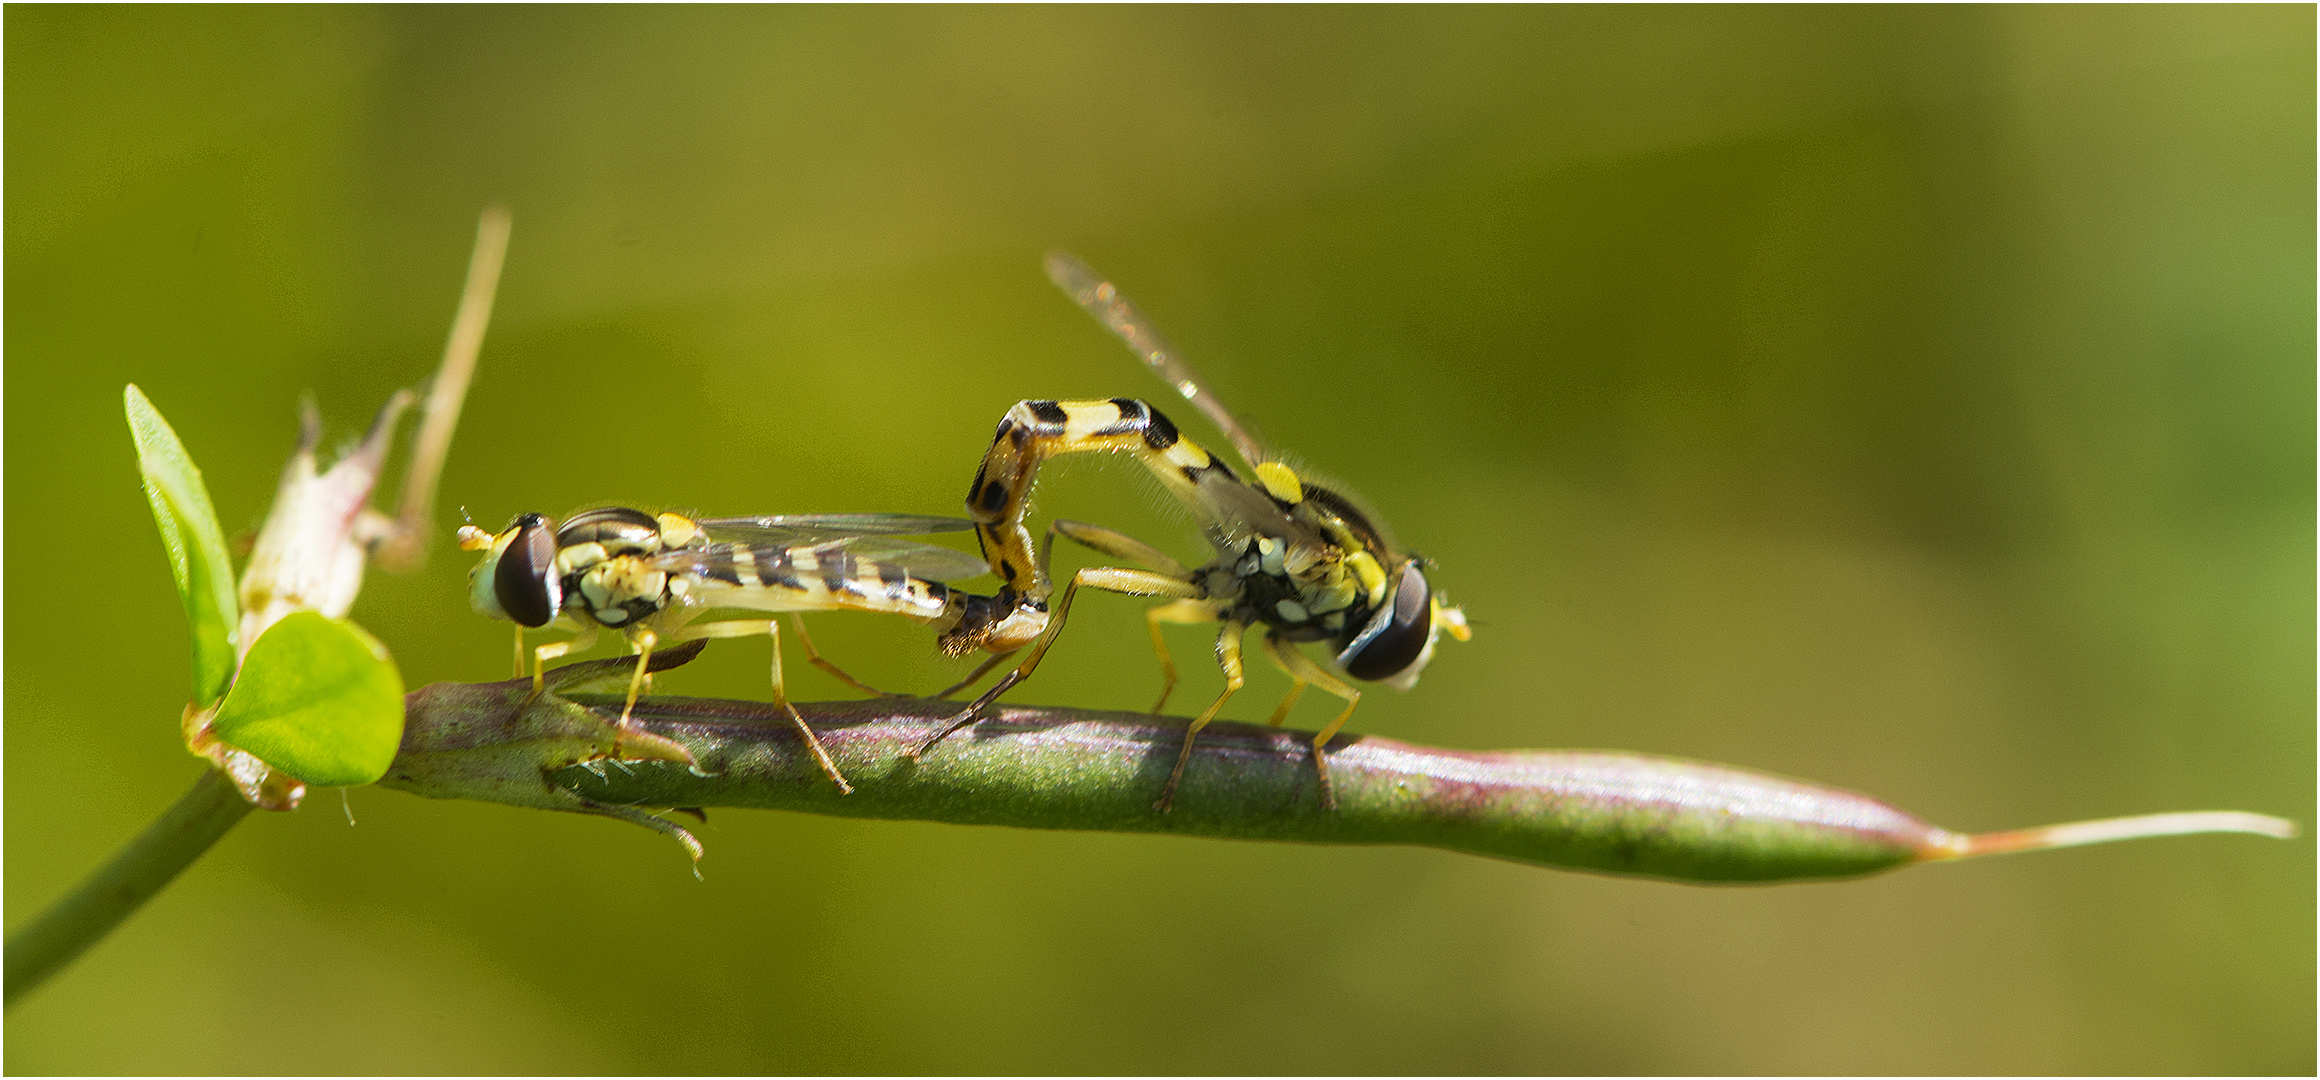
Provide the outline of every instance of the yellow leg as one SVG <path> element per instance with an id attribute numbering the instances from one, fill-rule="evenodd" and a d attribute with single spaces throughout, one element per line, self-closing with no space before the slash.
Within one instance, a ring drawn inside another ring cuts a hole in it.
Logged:
<path id="1" fill-rule="evenodd" d="M 1114 531 L 1082 523 L 1059 520 L 1051 523 L 1038 548 L 1032 579 L 1031 594 L 1045 596 L 1051 592 L 1048 585 L 1052 552 L 1056 536 L 1063 535 L 1102 553 L 1144 562 L 1164 575 L 1189 581 L 1192 575 L 1172 559 L 1150 546 Z M 1019 645 L 1002 650 L 985 660 L 968 676 L 928 698 L 932 700 L 947 699 L 981 680 L 1020 649 Z M 1027 641 L 1045 633 L 1048 628 L 1043 620 L 1038 626 L 1027 630 Z M 1164 674 L 1171 668 L 1164 646 L 1161 650 Z M 987 639 L 981 647 L 994 648 Z"/>
<path id="2" fill-rule="evenodd" d="M 1156 607 L 1146 610 L 1146 619 L 1151 639 L 1162 669 L 1163 687 L 1150 712 L 1154 715 L 1160 715 L 1178 680 L 1178 674 L 1169 651 L 1161 628 L 1163 621 L 1160 615 L 1161 608 Z"/>
<path id="3" fill-rule="evenodd" d="M 513 677 L 519 678 L 523 676 L 525 667 L 526 650 L 524 642 L 525 628 L 521 623 L 513 624 L 514 630 L 514 662 Z M 536 679 L 535 694 L 540 689 Z"/>
<path id="4" fill-rule="evenodd" d="M 1279 727 L 1283 725 L 1291 710 L 1309 684 L 1302 679 L 1294 679 L 1292 687 L 1284 697 L 1268 721 L 1269 726 Z"/>
<path id="5" fill-rule="evenodd" d="M 882 691 L 863 683 L 821 656 L 811 641 L 800 614 L 793 612 L 790 616 L 792 628 L 797 636 L 809 662 L 815 666 L 850 686 L 874 697 L 893 697 L 902 696 Z"/>
<path id="6" fill-rule="evenodd" d="M 589 627 L 573 638 L 563 641 L 544 644 L 533 649 L 533 686 L 529 698 L 536 698 L 544 691 L 544 665 L 550 660 L 576 652 L 581 652 L 593 647 L 597 639 L 596 628 Z"/>
<path id="7" fill-rule="evenodd" d="M 655 644 L 651 650 L 637 650 L 638 673 L 631 676 L 638 683 L 631 691 L 642 694 L 651 694 L 655 680 L 655 674 L 649 667 L 651 651 L 657 650 L 659 646 Z"/>
<path id="8" fill-rule="evenodd" d="M 1052 520 L 1040 550 L 1040 572 L 1045 576 L 1054 538 L 1059 535 L 1105 555 L 1134 562 L 1175 579 L 1191 580 L 1191 572 L 1164 552 L 1140 540 L 1114 530 L 1067 519 Z M 1190 624 L 1212 622 L 1222 617 L 1214 605 L 1190 599 L 1149 609 L 1146 614 L 1147 623 L 1163 672 L 1163 688 L 1151 712 L 1157 715 L 1162 711 L 1177 682 L 1177 672 L 1160 627 L 1163 623 Z"/>
<path id="9" fill-rule="evenodd" d="M 709 638 L 734 638 L 764 635 L 771 640 L 771 682 L 773 703 L 784 710 L 799 733 L 804 746 L 842 794 L 851 794 L 853 790 L 817 736 L 787 698 L 783 670 L 779 624 L 774 620 L 722 620 L 695 624 L 670 633 L 661 643 L 666 644 Z"/>
<path id="10" fill-rule="evenodd" d="M 1345 724 L 1358 704 L 1361 691 L 1322 668 L 1291 644 L 1269 631 L 1266 640 L 1267 651 L 1281 668 L 1301 684 L 1309 683 L 1346 700 L 1348 705 L 1312 740 L 1314 764 L 1320 787 L 1320 798 L 1324 809 L 1335 809 L 1336 802 L 1325 752 L 1326 744 Z"/>
<path id="11" fill-rule="evenodd" d="M 804 744 L 821 768 L 842 794 L 851 794 L 854 788 L 844 777 L 816 735 L 787 698 L 783 679 L 779 627 L 775 621 L 767 620 L 764 630 L 771 640 L 771 676 L 774 702 L 786 711 Z M 808 643 L 807 648 L 809 655 L 818 665 L 823 663 Z M 804 633 L 802 620 L 794 623 L 802 640 Z M 827 669 L 845 677 L 832 665 L 823 664 Z"/>
<path id="12" fill-rule="evenodd" d="M 960 714 L 951 718 L 945 727 L 908 755 L 915 762 L 952 733 L 974 721 L 978 715 L 1002 694 L 1029 676 L 1037 667 L 1063 627 L 1076 594 L 1083 585 L 1097 590 L 1140 596 L 1170 596 L 1187 599 L 1199 596 L 1199 585 L 1149 571 L 1122 568 L 1100 567 L 1080 569 L 1065 590 L 1045 633 L 1031 649 L 1029 656 Z"/>
<path id="13" fill-rule="evenodd" d="M 651 628 L 638 627 L 630 631 L 629 638 L 636 651 L 637 659 L 623 712 L 619 721 L 619 728 L 627 729 L 633 726 L 632 719 L 633 707 L 645 683 L 651 655 L 657 646 L 659 637 Z"/>
<path id="14" fill-rule="evenodd" d="M 1054 535 L 1060 534 L 1082 545 L 1112 558 L 1126 560 L 1172 577 L 1190 579 L 1190 572 L 1183 565 L 1155 547 L 1123 533 L 1086 523 L 1063 519 L 1052 520 L 1040 553 L 1040 569 L 1045 573 Z"/>
<path id="15" fill-rule="evenodd" d="M 1217 655 L 1226 679 L 1225 689 L 1213 703 L 1189 725 L 1177 760 L 1160 797 L 1154 804 L 1154 809 L 1165 814 L 1169 811 L 1198 733 L 1211 722 L 1222 706 L 1245 683 L 1241 656 L 1243 635 L 1248 625 L 1238 622 L 1229 622 L 1221 629 L 1217 642 Z"/>
<path id="16" fill-rule="evenodd" d="M 1147 609 L 1146 619 L 1155 650 L 1161 663 L 1163 678 L 1163 689 L 1151 712 L 1156 715 L 1161 713 L 1178 680 L 1178 674 L 1161 630 L 1162 624 L 1193 624 L 1215 622 L 1222 618 L 1222 610 L 1214 601 L 1187 599 Z"/>

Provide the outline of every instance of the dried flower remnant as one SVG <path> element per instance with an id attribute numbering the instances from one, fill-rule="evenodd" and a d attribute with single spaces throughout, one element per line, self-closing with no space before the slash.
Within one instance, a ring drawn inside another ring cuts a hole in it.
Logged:
<path id="1" fill-rule="evenodd" d="M 397 514 L 391 518 L 368 505 L 390 452 L 398 420 L 418 397 L 410 390 L 399 391 L 381 408 L 361 444 L 325 471 L 318 466 L 321 420 L 311 400 L 302 403 L 300 442 L 284 467 L 276 499 L 258 535 L 240 581 L 234 643 L 236 668 L 264 634 L 291 613 L 309 611 L 342 621 L 359 592 L 367 562 L 374 557 L 390 569 L 410 569 L 423 562 L 426 536 L 431 531 L 433 495 L 494 301 L 511 225 L 507 211 L 494 207 L 481 216 L 465 288 L 441 365 L 433 378 Z M 290 810 L 304 797 L 305 783 L 220 739 L 215 729 L 219 706 L 189 706 L 183 722 L 188 747 L 226 773 L 250 802 L 267 809 Z"/>

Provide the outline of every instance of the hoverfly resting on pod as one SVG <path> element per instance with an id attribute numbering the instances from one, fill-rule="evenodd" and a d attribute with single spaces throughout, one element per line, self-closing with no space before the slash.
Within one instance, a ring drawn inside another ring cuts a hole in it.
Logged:
<path id="1" fill-rule="evenodd" d="M 986 573 L 985 562 L 972 554 L 906 537 L 971 529 L 974 523 L 956 518 L 877 514 L 805 515 L 700 519 L 617 506 L 587 510 L 558 523 L 538 514 L 522 514 L 496 535 L 469 524 L 459 530 L 461 549 L 485 553 L 470 575 L 470 603 L 479 613 L 516 622 L 519 673 L 525 629 L 555 626 L 578 635 L 532 649 L 533 694 L 541 692 L 546 661 L 593 646 L 600 628 L 618 630 L 639 654 L 619 725 L 627 728 L 654 649 L 694 640 L 765 635 L 773 639 L 772 700 L 785 709 L 823 770 L 843 793 L 852 789 L 784 693 L 778 623 L 769 619 L 696 620 L 717 608 L 786 613 L 850 610 L 899 614 L 944 631 L 987 606 L 988 600 L 956 592 L 943 582 Z M 810 661 L 864 692 L 879 694 L 816 654 L 800 620 L 794 624 Z"/>
<path id="2" fill-rule="evenodd" d="M 1168 810 L 1197 736 L 1243 683 L 1243 636 L 1262 624 L 1264 651 L 1294 682 L 1269 721 L 1278 726 L 1307 686 L 1317 686 L 1348 704 L 1312 741 L 1321 804 L 1335 807 L 1324 748 L 1359 703 L 1361 681 L 1408 689 L 1430 661 L 1438 634 L 1469 638 L 1465 616 L 1433 592 L 1423 559 L 1400 549 L 1379 523 L 1344 495 L 1307 481 L 1261 446 L 1112 284 L 1070 254 L 1054 252 L 1045 261 L 1049 277 L 1220 428 L 1248 467 L 1247 478 L 1185 437 L 1161 411 L 1135 399 L 1019 401 L 1003 418 L 969 492 L 968 505 L 984 555 L 1004 585 L 987 624 L 963 621 L 944 636 L 944 648 L 955 655 L 980 648 L 999 654 L 1031 644 L 1025 659 L 916 752 L 923 755 L 1034 670 L 1060 632 L 1079 588 L 1169 599 L 1145 614 L 1165 675 L 1158 713 L 1177 679 L 1161 633 L 1163 623 L 1223 623 L 1215 649 L 1226 680 L 1223 692 L 1189 725 L 1181 751 L 1155 809 Z M 1120 533 L 1081 522 L 1054 520 L 1035 559 L 1023 519 L 1037 469 L 1046 458 L 1087 451 L 1133 453 L 1196 518 L 1215 550 L 1214 560 L 1190 570 L 1156 548 Z M 1056 534 L 1138 567 L 1097 567 L 1078 570 L 1050 614 L 1047 562 Z M 1316 663 L 1299 646 L 1326 642 L 1329 664 Z"/>

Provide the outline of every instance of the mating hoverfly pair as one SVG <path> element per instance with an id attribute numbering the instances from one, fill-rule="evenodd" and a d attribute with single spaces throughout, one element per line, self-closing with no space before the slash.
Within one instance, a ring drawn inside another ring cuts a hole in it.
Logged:
<path id="1" fill-rule="evenodd" d="M 618 629 L 641 654 L 620 723 L 628 725 L 652 649 L 689 640 L 764 634 L 774 638 L 773 689 L 827 775 L 844 791 L 852 790 L 783 693 L 778 625 L 771 620 L 695 621 L 713 609 L 789 612 L 856 610 L 897 613 L 935 629 L 946 654 L 989 652 L 992 658 L 941 697 L 970 685 L 1021 649 L 1027 656 L 910 756 L 920 758 L 1035 670 L 1062 629 L 1080 588 L 1167 599 L 1145 615 L 1164 676 L 1159 712 L 1177 679 L 1160 627 L 1173 623 L 1221 623 L 1216 649 L 1226 688 L 1191 724 L 1155 809 L 1168 810 L 1199 732 L 1243 684 L 1243 637 L 1262 624 L 1265 652 L 1294 682 L 1269 721 L 1278 726 L 1308 685 L 1342 698 L 1347 705 L 1312 741 L 1322 805 L 1335 806 L 1324 749 L 1361 699 L 1351 680 L 1408 689 L 1428 663 L 1439 633 L 1468 638 L 1464 615 L 1435 596 L 1420 558 L 1403 552 L 1373 519 L 1337 492 L 1312 484 L 1264 450 L 1116 289 L 1075 258 L 1056 252 L 1046 261 L 1050 277 L 1219 427 L 1244 460 L 1249 479 L 1181 434 L 1162 412 L 1134 399 L 1018 402 L 1002 420 L 969 491 L 969 520 L 911 515 L 841 515 L 698 519 L 618 508 L 587 511 L 559 525 L 527 514 L 494 536 L 472 526 L 461 529 L 462 547 L 487 553 L 471 576 L 471 602 L 480 613 L 527 627 L 560 626 L 579 636 L 533 649 L 535 693 L 546 660 L 590 647 L 599 627 Z M 1143 541 L 1086 523 L 1055 519 L 1035 556 L 1023 518 L 1040 463 L 1054 456 L 1087 452 L 1132 453 L 1193 513 L 1216 552 L 1210 563 L 1190 569 Z M 1133 565 L 1081 568 L 1056 601 L 1047 562 L 1057 535 Z M 904 537 L 969 529 L 976 533 L 983 558 Z M 988 570 L 1003 584 L 991 597 L 966 593 L 946 584 Z M 876 693 L 819 657 L 797 623 L 810 660 L 857 688 Z M 1327 641 L 1331 664 L 1316 663 L 1299 645 Z"/>

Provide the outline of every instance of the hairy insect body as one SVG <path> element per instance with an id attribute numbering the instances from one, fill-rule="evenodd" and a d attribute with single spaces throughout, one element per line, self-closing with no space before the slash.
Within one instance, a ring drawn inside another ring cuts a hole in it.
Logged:
<path id="1" fill-rule="evenodd" d="M 688 520 L 672 513 L 663 520 L 620 508 L 606 508 L 581 514 L 557 532 L 554 572 L 561 582 L 563 595 L 581 600 L 576 611 L 606 627 L 618 628 L 638 623 L 680 602 L 686 590 L 685 583 L 654 567 L 651 557 L 698 540 Z"/>
<path id="2" fill-rule="evenodd" d="M 1291 642 L 1333 641 L 1343 649 L 1390 594 L 1386 563 L 1402 561 L 1369 519 L 1332 491 L 1303 482 L 1287 466 L 1271 461 L 1257 467 L 1264 483 L 1248 485 L 1224 462 L 1181 434 L 1166 415 L 1142 400 L 1118 399 L 1070 401 L 1029 400 L 1008 410 L 970 490 L 969 507 L 985 557 L 1021 601 L 1015 625 L 1035 634 L 1043 628 L 1052 585 L 1036 559 L 1024 520 L 1026 499 L 1042 460 L 1072 453 L 1127 453 L 1137 458 L 1181 502 L 1193 510 L 1220 557 L 1192 574 L 1201 595 L 1227 621 L 1270 627 Z M 962 640 L 960 650 L 978 645 Z"/>
<path id="3" fill-rule="evenodd" d="M 1004 648 L 1026 644 L 1044 630 L 1052 586 L 1037 563 L 1024 519 L 1027 498 L 1042 460 L 1071 453 L 1128 453 L 1139 459 L 1176 499 L 1194 510 L 1220 558 L 1199 572 L 1204 596 L 1237 622 L 1274 626 L 1295 642 L 1346 638 L 1386 596 L 1388 581 L 1381 559 L 1393 558 L 1383 539 L 1364 517 L 1327 490 L 1303 483 L 1286 466 L 1270 462 L 1259 468 L 1266 484 L 1246 485 L 1226 463 L 1181 434 L 1167 416 L 1141 400 L 1118 399 L 1020 402 L 1005 416 L 969 492 L 968 506 L 985 556 L 1018 606 L 1012 617 L 985 627 L 962 627 L 946 639 L 946 649 L 963 653 L 1005 635 Z"/>
<path id="4" fill-rule="evenodd" d="M 532 649 L 535 691 L 541 686 L 546 660 L 590 647 L 599 627 L 620 631 L 640 655 L 621 722 L 625 727 L 647 677 L 645 659 L 656 648 L 702 638 L 763 635 L 775 638 L 773 669 L 775 700 L 784 707 L 777 624 L 770 620 L 695 621 L 713 609 L 789 612 L 851 610 L 895 614 L 948 631 L 969 613 L 964 597 L 939 579 L 983 573 L 982 561 L 963 552 L 896 537 L 971 528 L 966 520 L 902 515 L 836 515 L 695 520 L 678 514 L 650 514 L 621 506 L 584 511 L 559 525 L 538 514 L 521 515 L 496 536 L 468 525 L 460 533 L 463 548 L 486 553 L 471 575 L 471 604 L 483 614 L 515 621 L 522 628 L 557 626 L 579 636 Z M 835 783 L 851 790 L 800 718 L 797 726 Z M 815 654 L 800 625 L 799 634 L 811 661 L 858 687 L 869 690 Z"/>
<path id="5" fill-rule="evenodd" d="M 1304 481 L 1292 468 L 1266 454 L 1113 286 L 1067 254 L 1056 253 L 1047 261 L 1050 277 L 1221 428 L 1249 467 L 1247 478 L 1181 433 L 1168 417 L 1140 399 L 1028 400 L 1015 404 L 1000 422 L 968 493 L 967 504 L 984 557 L 1005 585 L 983 621 L 962 621 L 943 638 L 948 650 L 1033 648 L 1025 660 L 918 751 L 921 755 L 1034 670 L 1066 620 L 1079 587 L 1170 600 L 1146 612 L 1154 644 L 1163 659 L 1163 707 L 1176 676 L 1159 628 L 1165 623 L 1221 623 L 1216 650 L 1227 688 L 1190 726 L 1177 763 L 1156 807 L 1167 810 L 1198 732 L 1241 685 L 1244 632 L 1262 626 L 1265 651 L 1295 682 L 1271 721 L 1278 725 L 1306 686 L 1317 686 L 1348 703 L 1314 741 L 1322 804 L 1333 805 L 1323 747 L 1350 715 L 1361 693 L 1347 678 L 1407 689 L 1427 664 L 1437 635 L 1468 636 L 1463 614 L 1434 597 L 1420 560 L 1401 552 L 1371 518 L 1338 493 Z M 1149 545 L 1108 529 L 1066 520 L 1051 522 L 1047 546 L 1056 534 L 1141 567 L 1102 567 L 1079 570 L 1052 608 L 1046 545 L 1035 551 L 1023 520 L 1038 468 L 1047 458 L 1076 453 L 1126 453 L 1136 458 L 1199 521 L 1215 553 L 1210 563 L 1190 570 Z M 1297 645 L 1326 641 L 1333 655 L 1327 668 L 1307 657 Z"/>

